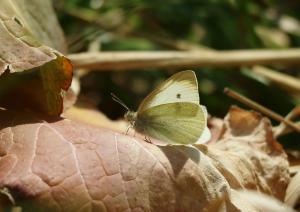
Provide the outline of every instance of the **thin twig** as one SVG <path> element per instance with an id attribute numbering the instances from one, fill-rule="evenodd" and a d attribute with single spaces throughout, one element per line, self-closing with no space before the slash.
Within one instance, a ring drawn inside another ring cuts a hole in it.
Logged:
<path id="1" fill-rule="evenodd" d="M 257 103 L 252 100 L 248 99 L 247 97 L 243 96 L 236 92 L 228 88 L 224 88 L 224 93 L 233 98 L 254 109 L 275 120 L 281 122 L 283 122 L 288 126 L 299 133 L 300 133 L 300 127 L 298 126 L 294 123 L 286 119 L 282 116 L 267 108 Z"/>
<path id="2" fill-rule="evenodd" d="M 256 66 L 254 67 L 253 68 L 253 73 L 254 73 L 267 79 L 291 91 L 293 91 L 297 93 L 300 93 L 300 80 L 295 77 L 282 73 L 273 70 L 265 67 L 260 66 Z"/>
<path id="3" fill-rule="evenodd" d="M 273 127 L 274 135 L 276 138 L 286 134 L 290 132 L 291 131 L 289 127 L 283 122 L 281 122 L 279 126 Z M 287 120 L 291 120 L 295 118 L 300 115 L 300 106 L 295 107 L 289 114 L 288 112 L 288 115 L 284 118 Z M 300 127 L 300 126 L 298 122 L 294 123 Z"/>
<path id="4" fill-rule="evenodd" d="M 280 65 L 300 64 L 300 49 L 289 49 L 287 50 L 242 50 L 220 51 L 161 51 L 157 52 L 149 51 L 135 51 L 113 52 L 99 52 L 72 54 L 68 55 L 76 68 L 90 68 L 100 70 L 127 70 L 151 68 L 190 68 L 195 67 L 236 66 L 254 65 L 263 64 L 282 64 Z"/>

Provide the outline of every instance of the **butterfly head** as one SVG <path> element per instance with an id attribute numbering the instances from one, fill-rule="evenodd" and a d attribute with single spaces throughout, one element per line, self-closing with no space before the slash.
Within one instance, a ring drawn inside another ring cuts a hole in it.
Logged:
<path id="1" fill-rule="evenodd" d="M 125 113 L 124 117 L 127 121 L 131 123 L 135 122 L 137 117 L 137 113 L 132 111 L 129 111 Z"/>
<path id="2" fill-rule="evenodd" d="M 117 102 L 121 105 L 126 109 L 127 109 L 127 111 L 124 116 L 125 119 L 129 122 L 133 124 L 135 121 L 137 117 L 137 113 L 130 110 L 121 99 L 116 96 L 115 94 L 111 93 L 112 97 L 113 100 Z"/>

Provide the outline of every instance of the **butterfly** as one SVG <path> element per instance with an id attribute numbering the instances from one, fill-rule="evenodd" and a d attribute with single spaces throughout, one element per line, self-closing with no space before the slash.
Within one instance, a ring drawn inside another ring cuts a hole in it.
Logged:
<path id="1" fill-rule="evenodd" d="M 112 94 L 114 100 L 119 103 L 129 111 L 125 114 L 125 118 L 136 131 L 147 136 L 149 136 L 165 142 L 169 144 L 179 144 L 184 145 L 196 143 L 204 143 L 210 139 L 210 132 L 207 126 L 207 111 L 205 107 L 199 104 L 199 98 L 197 78 L 194 71 L 187 70 L 189 71 L 182 71 L 175 74 L 165 81 L 163 82 L 144 99 L 138 108 L 137 112 L 132 111 L 118 98 Z"/>

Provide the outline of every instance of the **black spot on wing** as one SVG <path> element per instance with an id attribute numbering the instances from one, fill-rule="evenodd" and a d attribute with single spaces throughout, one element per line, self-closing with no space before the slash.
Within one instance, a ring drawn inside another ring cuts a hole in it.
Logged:
<path id="1" fill-rule="evenodd" d="M 177 93 L 176 98 L 180 99 L 181 98 L 181 94 L 179 93 Z"/>

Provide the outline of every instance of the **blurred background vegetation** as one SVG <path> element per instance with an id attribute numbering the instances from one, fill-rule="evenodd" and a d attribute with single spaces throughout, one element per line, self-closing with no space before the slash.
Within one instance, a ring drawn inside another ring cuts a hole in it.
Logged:
<path id="1" fill-rule="evenodd" d="M 153 50 L 157 51 L 170 50 L 184 50 L 198 48 L 221 50 L 248 49 L 278 49 L 298 47 L 300 43 L 300 1 L 296 0 L 277 1 L 271 0 L 169 0 L 162 1 L 154 0 L 66 0 L 62 1 L 54 0 L 54 4 L 67 39 L 70 53 L 89 51 Z M 201 104 L 205 105 L 211 115 L 223 117 L 232 104 L 240 104 L 223 94 L 224 87 L 230 87 L 284 116 L 299 103 L 299 94 L 292 93 L 269 82 L 251 74 L 251 67 L 243 67 L 241 68 L 201 68 L 195 69 L 199 82 Z M 88 99 L 110 118 L 115 119 L 121 118 L 125 110 L 111 99 L 110 92 L 114 92 L 131 108 L 136 109 L 141 101 L 158 83 L 179 70 L 171 69 L 166 70 L 152 69 L 150 70 L 120 71 L 99 71 L 95 70 L 83 75 L 81 79 L 81 91 L 80 98 Z M 282 138 L 281 142 L 288 147 L 299 147 L 299 135 L 292 134 Z M 299 67 L 272 66 L 274 70 L 281 71 L 297 78 L 300 77 Z"/>

